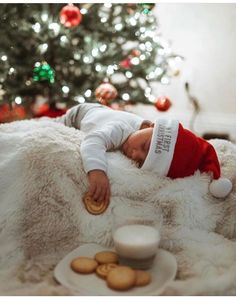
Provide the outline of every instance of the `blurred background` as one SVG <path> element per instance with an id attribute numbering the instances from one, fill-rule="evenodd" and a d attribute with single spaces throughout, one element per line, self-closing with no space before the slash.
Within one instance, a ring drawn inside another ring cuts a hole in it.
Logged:
<path id="1" fill-rule="evenodd" d="M 158 17 L 162 33 L 171 43 L 172 49 L 184 56 L 184 60 L 181 70 L 180 76 L 168 85 L 159 85 L 158 89 L 160 93 L 167 95 L 173 102 L 172 108 L 167 111 L 166 115 L 179 117 L 188 127 L 191 117 L 191 112 L 193 108 L 185 89 L 185 82 L 189 82 L 190 94 L 197 98 L 200 107 L 200 111 L 194 123 L 194 128 L 196 132 L 203 135 L 208 133 L 229 135 L 231 139 L 236 140 L 236 61 L 235 57 L 236 43 L 235 33 L 236 19 L 236 4 L 225 4 L 221 3 L 213 4 L 200 3 L 180 4 L 167 4 L 161 3 L 155 8 L 155 13 Z"/>
<path id="2" fill-rule="evenodd" d="M 236 42 L 234 29 L 236 24 L 236 4 L 203 4 L 199 3 L 167 4 L 95 4 L 0 4 L 0 119 L 1 123 L 44 116 L 56 117 L 62 115 L 69 108 L 82 102 L 99 102 L 112 108 L 131 111 L 153 121 L 156 117 L 178 118 L 188 128 L 207 139 L 212 138 L 223 138 L 236 141 L 236 86 L 235 82 L 236 68 L 235 52 Z"/>

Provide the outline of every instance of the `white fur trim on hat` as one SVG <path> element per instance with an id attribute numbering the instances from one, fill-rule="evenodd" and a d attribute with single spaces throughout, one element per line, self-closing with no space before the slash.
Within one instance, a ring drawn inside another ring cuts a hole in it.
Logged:
<path id="1" fill-rule="evenodd" d="M 152 136 L 150 147 L 148 154 L 142 167 L 143 170 L 148 170 L 156 173 L 161 176 L 165 176 L 167 175 L 173 158 L 175 146 L 177 138 L 179 126 L 179 122 L 177 120 L 165 119 L 158 119 L 155 123 Z"/>
<path id="2" fill-rule="evenodd" d="M 209 186 L 209 190 L 212 195 L 217 198 L 224 198 L 231 192 L 232 188 L 232 183 L 229 179 L 225 178 L 220 178 L 216 180 L 214 180 L 212 181 Z"/>

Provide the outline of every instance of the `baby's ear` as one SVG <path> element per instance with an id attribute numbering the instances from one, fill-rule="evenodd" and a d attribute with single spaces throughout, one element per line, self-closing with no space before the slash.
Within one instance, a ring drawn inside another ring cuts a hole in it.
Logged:
<path id="1" fill-rule="evenodd" d="M 152 123 L 152 122 L 148 120 L 144 120 L 142 123 L 141 128 L 140 126 L 140 130 L 152 127 L 154 127 L 154 123 Z"/>

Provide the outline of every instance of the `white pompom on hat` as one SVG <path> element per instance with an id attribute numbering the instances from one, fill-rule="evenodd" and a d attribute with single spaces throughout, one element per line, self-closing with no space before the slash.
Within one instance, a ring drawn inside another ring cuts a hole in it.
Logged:
<path id="1" fill-rule="evenodd" d="M 172 178 L 181 178 L 193 175 L 196 170 L 200 170 L 202 172 L 210 173 L 213 179 L 209 186 L 209 192 L 215 197 L 220 198 L 224 198 L 232 191 L 232 182 L 226 178 L 221 178 L 220 164 L 214 147 L 208 142 L 200 137 L 197 136 L 190 131 L 182 127 L 182 125 L 177 120 L 157 119 L 154 125 L 152 137 L 149 151 L 144 163 L 142 169 L 154 172 L 162 176 L 166 176 Z"/>
<path id="2" fill-rule="evenodd" d="M 217 198 L 223 198 L 227 197 L 227 195 L 231 192 L 232 188 L 232 183 L 229 179 L 225 178 L 220 178 L 216 180 L 214 180 L 212 181 L 209 186 L 209 190 L 212 195 Z"/>

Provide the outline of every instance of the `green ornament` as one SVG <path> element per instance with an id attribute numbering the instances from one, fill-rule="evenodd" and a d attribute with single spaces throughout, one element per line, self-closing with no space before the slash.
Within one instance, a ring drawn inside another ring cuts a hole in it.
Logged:
<path id="1" fill-rule="evenodd" d="M 55 72 L 48 63 L 44 62 L 39 65 L 35 66 L 34 70 L 33 71 L 34 74 L 33 79 L 35 81 L 49 81 L 50 83 L 54 83 L 55 79 Z"/>
<path id="2" fill-rule="evenodd" d="M 140 3 L 142 4 L 138 4 L 143 8 L 143 13 L 145 14 L 149 14 L 152 9 L 154 8 L 155 4 L 156 3 Z"/>

